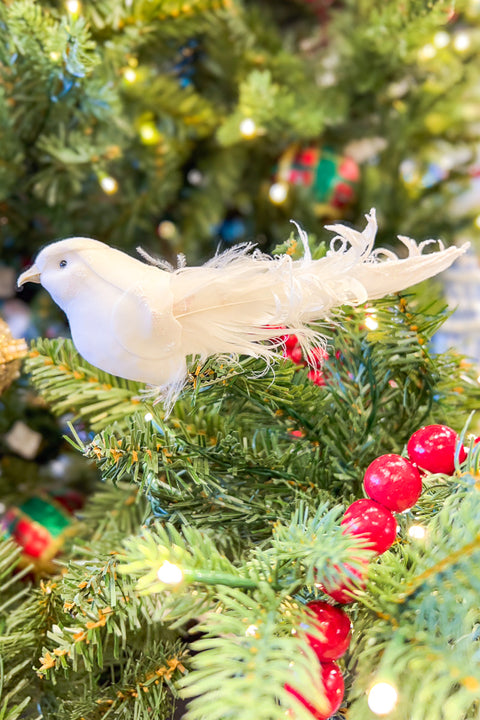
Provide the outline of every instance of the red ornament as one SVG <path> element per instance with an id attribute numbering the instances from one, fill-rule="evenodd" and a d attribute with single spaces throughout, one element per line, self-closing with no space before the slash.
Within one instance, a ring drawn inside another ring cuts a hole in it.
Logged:
<path id="1" fill-rule="evenodd" d="M 341 524 L 345 528 L 343 532 L 349 534 L 363 536 L 368 546 L 378 554 L 385 552 L 394 542 L 396 535 L 396 528 L 397 524 L 395 518 L 389 509 L 370 499 L 359 499 L 350 505 L 345 512 Z"/>
<path id="2" fill-rule="evenodd" d="M 350 642 L 352 631 L 351 623 L 348 616 L 344 611 L 337 607 L 332 606 L 322 601 L 312 601 L 306 606 L 313 617 L 310 625 L 312 625 L 320 631 L 321 637 L 315 636 L 308 633 L 306 636 L 309 644 L 316 654 L 320 661 L 330 661 L 341 657 L 347 650 Z"/>
<path id="3" fill-rule="evenodd" d="M 338 665 L 334 662 L 321 663 L 321 680 L 324 694 L 327 706 L 323 711 L 315 707 L 309 702 L 296 690 L 288 684 L 285 685 L 285 689 L 305 706 L 316 720 L 326 720 L 338 710 L 342 701 L 344 693 L 344 682 L 342 674 Z"/>
<path id="4" fill-rule="evenodd" d="M 395 512 L 401 512 L 414 506 L 421 494 L 422 488 L 421 478 L 417 468 L 408 460 L 396 454 L 386 454 L 375 459 L 368 467 L 364 476 L 364 487 L 368 497 Z"/>
<path id="5" fill-rule="evenodd" d="M 459 436 L 454 430 L 447 426 L 434 424 L 420 428 L 410 438 L 407 445 L 407 451 L 410 458 L 419 467 L 432 473 L 441 473 L 452 475 L 455 470 L 454 458 L 456 445 L 459 441 Z M 466 459 L 467 454 L 462 446 L 459 455 L 460 464 Z"/>
<path id="6" fill-rule="evenodd" d="M 366 586 L 367 563 L 364 563 L 362 568 L 353 567 L 345 562 L 344 567 L 353 578 L 348 575 L 342 580 L 337 581 L 331 584 L 316 583 L 316 586 L 338 603 L 345 604 L 355 601 L 355 592 L 359 589 L 364 589 Z M 335 566 L 336 571 L 341 569 L 337 566 Z"/>

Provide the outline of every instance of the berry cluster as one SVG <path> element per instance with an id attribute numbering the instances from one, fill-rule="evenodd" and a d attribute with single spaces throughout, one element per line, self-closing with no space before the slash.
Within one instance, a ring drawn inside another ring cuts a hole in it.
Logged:
<path id="1" fill-rule="evenodd" d="M 321 368 L 328 357 L 328 353 L 321 348 L 314 348 L 310 357 L 309 363 L 311 367 L 308 373 L 308 378 L 315 384 L 322 387 L 326 384 L 324 375 Z M 292 334 L 283 337 L 284 347 L 284 357 L 289 359 L 296 364 L 302 367 L 306 367 L 307 363 L 303 355 L 302 349 L 298 340 L 297 336 Z"/>
<path id="2" fill-rule="evenodd" d="M 378 556 L 391 547 L 396 537 L 397 525 L 393 512 L 402 512 L 414 506 L 419 499 L 422 489 L 420 469 L 433 473 L 453 474 L 455 467 L 455 452 L 460 439 L 455 431 L 445 425 L 429 425 L 418 430 L 410 438 L 407 445 L 408 459 L 396 454 L 388 454 L 378 457 L 368 466 L 363 479 L 364 490 L 368 497 L 357 500 L 347 508 L 341 521 L 344 533 L 361 536 L 369 548 Z M 312 625 L 319 631 L 321 638 L 308 632 L 307 626 L 306 639 L 321 663 L 321 681 L 326 701 L 326 708 L 323 712 L 314 707 L 297 691 L 288 684 L 284 687 L 310 711 L 314 720 L 325 720 L 337 711 L 343 699 L 344 683 L 340 668 L 334 661 L 342 656 L 349 646 L 352 631 L 350 621 L 344 610 L 322 601 L 314 601 L 307 604 L 307 609 Z M 361 571 L 356 567 L 344 566 L 348 576 L 334 585 L 320 584 L 316 585 L 339 604 L 352 602 L 356 586 L 365 586 L 366 562 Z M 466 457 L 465 449 L 461 446 L 457 450 L 459 462 L 463 462 Z"/>

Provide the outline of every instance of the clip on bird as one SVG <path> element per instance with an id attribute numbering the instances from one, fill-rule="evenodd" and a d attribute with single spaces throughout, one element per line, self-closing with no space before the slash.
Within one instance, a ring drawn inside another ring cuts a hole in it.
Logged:
<path id="1" fill-rule="evenodd" d="M 34 265 L 20 275 L 18 285 L 28 282 L 39 282 L 67 315 L 74 344 L 79 352 L 89 363 L 111 374 L 156 386 L 168 412 L 188 378 L 187 356 L 199 356 L 203 362 L 208 356 L 231 354 L 258 357 L 269 363 L 279 357 L 278 327 L 282 327 L 282 334 L 296 334 L 306 358 L 316 358 L 315 349 L 325 345 L 324 337 L 309 327 L 309 323 L 327 318 L 333 309 L 345 304 L 356 305 L 396 292 L 428 278 L 447 268 L 468 246 L 444 248 L 440 240 L 438 252 L 423 254 L 424 247 L 436 241 L 428 240 L 419 244 L 407 237 L 398 236 L 410 253 L 401 260 L 390 250 L 373 248 L 377 227 L 374 209 L 366 216 L 367 224 L 362 233 L 339 223 L 326 227 L 336 234 L 325 257 L 313 261 L 309 248 L 307 234 L 299 228 L 304 250 L 304 258 L 294 261 L 288 254 L 272 258 L 245 244 L 218 254 L 202 266 L 173 268 L 139 250 L 146 263 L 93 239 L 75 237 L 54 242 L 40 251 Z"/>

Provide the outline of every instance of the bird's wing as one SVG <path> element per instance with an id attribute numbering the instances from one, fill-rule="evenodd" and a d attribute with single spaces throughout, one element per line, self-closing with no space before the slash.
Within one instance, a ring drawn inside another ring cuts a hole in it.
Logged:
<path id="1" fill-rule="evenodd" d="M 142 358 L 151 360 L 156 359 L 160 360 L 178 350 L 181 341 L 182 327 L 172 314 L 172 295 L 170 287 L 170 274 L 157 269 L 145 266 L 145 271 L 140 279 L 123 293 L 115 304 L 112 314 L 113 331 L 118 342 L 129 352 Z"/>

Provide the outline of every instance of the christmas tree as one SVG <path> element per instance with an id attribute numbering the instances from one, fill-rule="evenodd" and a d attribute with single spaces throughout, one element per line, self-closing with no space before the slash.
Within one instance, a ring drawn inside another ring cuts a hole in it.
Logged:
<path id="1" fill-rule="evenodd" d="M 189 378 L 170 414 L 145 391 L 145 385 L 106 373 L 81 358 L 69 338 L 36 338 L 25 362 L 23 378 L 7 390 L 26 348 L 4 329 L 0 338 L 2 540 L 0 546 L 0 707 L 3 718 L 166 720 L 313 718 L 460 720 L 478 717 L 480 696 L 478 479 L 480 455 L 469 413 L 477 408 L 480 391 L 475 370 L 457 351 L 433 352 L 430 340 L 450 314 L 430 288 L 344 309 L 315 328 L 327 337 L 326 350 L 307 360 L 299 339 L 278 327 L 279 361 L 271 367 L 252 357 L 189 358 Z M 133 253 L 136 244 L 172 263 L 184 252 L 189 264 L 213 254 L 218 244 L 248 240 L 297 260 L 303 253 L 287 222 L 292 216 L 309 230 L 313 258 L 326 256 L 324 223 L 342 217 L 355 222 L 375 204 L 384 241 L 399 234 L 452 240 L 470 220 L 471 211 L 450 214 L 449 200 L 466 187 L 474 162 L 478 6 L 474 2 L 453 10 L 450 3 L 303 2 L 173 1 L 32 2 L 13 0 L 0 7 L 2 257 L 9 268 L 22 269 L 43 245 L 58 237 L 87 235 Z M 42 292 L 30 295 L 38 328 L 51 324 L 52 304 L 41 319 Z"/>

